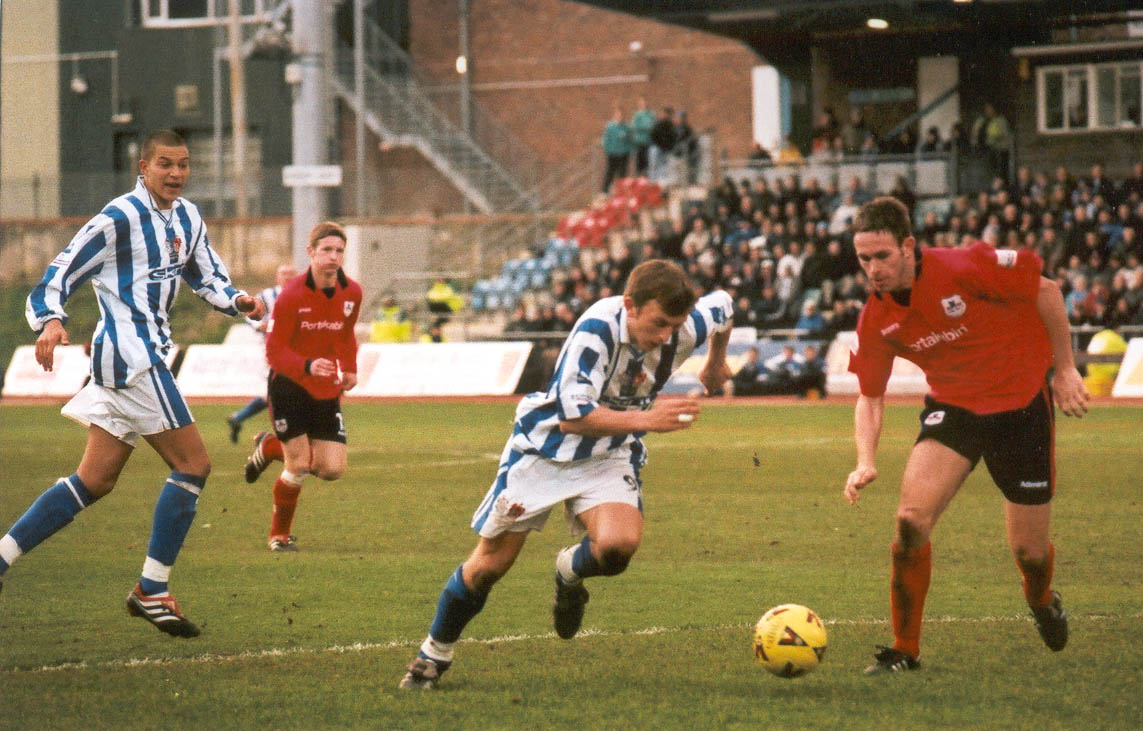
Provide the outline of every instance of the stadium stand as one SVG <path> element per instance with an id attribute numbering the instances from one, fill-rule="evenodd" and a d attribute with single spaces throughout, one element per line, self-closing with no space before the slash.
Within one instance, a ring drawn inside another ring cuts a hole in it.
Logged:
<path id="1" fill-rule="evenodd" d="M 875 190 L 858 178 L 822 185 L 815 177 L 802 180 L 795 168 L 769 182 L 762 175 L 737 181 L 727 178 L 711 189 L 685 186 L 664 189 L 642 178 L 617 181 L 612 195 L 565 219 L 535 253 L 506 263 L 498 278 L 475 283 L 471 305 L 478 312 L 518 310 L 508 329 L 517 335 L 556 330 L 552 307 L 563 306 L 574 318 L 598 298 L 620 292 L 627 271 L 645 257 L 666 257 L 678 260 L 705 292 L 721 286 L 734 296 L 736 325 L 754 327 L 763 338 L 802 338 L 828 345 L 837 333 L 852 330 L 870 288 L 852 252 L 849 226 L 858 206 L 878 194 L 893 194 L 914 209 L 915 234 L 921 247 L 955 247 L 980 238 L 1000 248 L 1031 248 L 1044 259 L 1046 276 L 1056 279 L 1064 292 L 1080 350 L 1094 333 L 1106 328 L 1143 329 L 1143 162 L 1139 161 L 1126 179 L 1109 180 L 1098 164 L 1084 176 L 1062 166 L 1053 171 L 1019 168 L 1011 184 L 998 176 L 986 188 L 950 196 L 915 196 L 903 177 Z M 806 311 L 817 310 L 810 331 Z"/>

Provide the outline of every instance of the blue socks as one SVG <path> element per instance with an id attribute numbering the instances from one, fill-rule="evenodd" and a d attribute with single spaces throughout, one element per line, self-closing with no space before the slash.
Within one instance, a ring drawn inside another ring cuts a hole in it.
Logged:
<path id="1" fill-rule="evenodd" d="M 243 422 L 259 413 L 267 408 L 267 402 L 264 398 L 256 397 L 240 410 L 234 414 L 232 418 L 236 421 Z"/>
<path id="2" fill-rule="evenodd" d="M 463 563 L 452 575 L 447 582 L 439 598 L 437 611 L 430 629 L 430 637 L 438 642 L 448 644 L 456 642 L 464 628 L 482 609 L 488 596 L 488 592 L 479 593 L 469 590 L 464 583 L 462 576 Z"/>
<path id="3" fill-rule="evenodd" d="M 148 595 L 167 593 L 169 574 L 195 516 L 198 497 L 205 485 L 205 478 L 181 472 L 172 472 L 161 492 L 155 508 L 152 531 L 140 583 L 141 590 Z"/>
<path id="4" fill-rule="evenodd" d="M 63 478 L 41 495 L 17 521 L 0 541 L 0 576 L 4 573 L 13 561 L 36 546 L 71 522 L 77 513 L 99 499 L 92 495 L 76 473 L 68 477 Z"/>
<path id="5" fill-rule="evenodd" d="M 582 578 L 605 575 L 599 562 L 595 559 L 590 550 L 590 539 L 586 535 L 582 540 L 572 556 L 572 569 L 576 575 Z"/>

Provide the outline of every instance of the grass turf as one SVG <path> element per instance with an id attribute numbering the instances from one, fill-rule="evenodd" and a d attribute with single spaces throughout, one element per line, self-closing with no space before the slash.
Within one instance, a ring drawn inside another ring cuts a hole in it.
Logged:
<path id="1" fill-rule="evenodd" d="M 550 625 L 552 559 L 570 539 L 559 513 L 531 539 L 512 572 L 495 588 L 484 612 L 473 621 L 438 692 L 400 693 L 395 684 L 428 628 L 442 584 L 475 543 L 467 521 L 491 480 L 513 414 L 513 404 L 349 403 L 350 470 L 339 483 L 306 482 L 295 523 L 301 552 L 272 555 L 265 546 L 273 471 L 251 487 L 240 476 L 248 445 L 228 443 L 220 404 L 194 407 L 215 466 L 171 584 L 187 615 L 205 628 L 197 640 L 171 639 L 125 613 L 122 601 L 135 581 L 145 552 L 153 504 L 167 470 L 145 445 L 136 451 L 114 492 L 9 570 L 0 604 L 0 728 L 143 727 L 651 728 L 788 727 L 1137 728 L 1137 691 L 1143 676 L 1137 441 L 1143 409 L 1101 406 L 1082 421 L 1061 419 L 1057 442 L 1059 486 L 1054 513 L 1057 577 L 1071 619 L 1072 641 L 1061 654 L 1044 649 L 1024 607 L 1017 573 L 1005 544 L 1000 495 L 978 468 L 937 527 L 921 672 L 886 679 L 861 676 L 875 642 L 888 642 L 888 548 L 900 469 L 916 431 L 916 406 L 889 406 L 880 453 L 881 478 L 852 509 L 840 495 L 853 459 L 850 406 L 711 405 L 690 431 L 649 437 L 644 543 L 626 575 L 592 581 L 584 634 L 569 643 L 556 639 Z M 84 432 L 46 405 L 0 408 L 1 531 L 58 476 L 72 471 L 83 448 Z M 765 674 L 751 659 L 750 626 L 768 607 L 788 601 L 810 605 L 827 620 L 831 647 L 817 672 L 791 682 Z"/>

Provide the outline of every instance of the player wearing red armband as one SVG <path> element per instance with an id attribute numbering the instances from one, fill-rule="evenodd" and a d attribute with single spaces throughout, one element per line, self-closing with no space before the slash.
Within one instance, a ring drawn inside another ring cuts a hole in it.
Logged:
<path id="1" fill-rule="evenodd" d="M 1075 366 L 1063 298 L 1055 282 L 1041 276 L 1042 261 L 1031 251 L 997 250 L 982 242 L 963 249 L 917 249 L 904 205 L 884 196 L 864 205 L 853 222 L 856 256 L 874 288 L 858 323 L 858 351 L 851 356 L 850 367 L 861 384 L 855 415 L 857 467 L 849 474 L 843 495 L 853 505 L 876 476 L 875 455 L 881 428 L 885 392 L 894 357 L 901 356 L 923 368 L 930 388 L 921 417 L 921 429 L 903 473 L 892 554 L 891 614 L 895 643 L 878 651 L 866 674 L 918 669 L 922 615 L 931 573 L 931 533 L 941 514 L 981 458 L 1003 494 L 1008 541 L 1023 579 L 1024 594 L 1046 646 L 1058 652 L 1067 643 L 1067 623 L 1059 593 L 1051 589 L 1055 553 L 1050 538 L 1050 503 L 1055 487 L 1053 398 L 1064 414 L 1081 417 L 1089 398 Z"/>
<path id="2" fill-rule="evenodd" d="M 271 371 L 267 390 L 273 433 L 261 432 L 255 439 L 255 448 L 245 467 L 246 482 L 254 483 L 272 460 L 283 459 L 285 466 L 273 489 L 274 506 L 268 545 L 271 551 L 297 551 L 295 538 L 289 534 L 304 476 L 310 474 L 327 481 L 339 479 L 347 466 L 346 431 L 340 404 L 340 394 L 353 388 L 357 382 L 355 325 L 359 316 L 362 288 L 342 272 L 346 241 L 346 231 L 337 223 L 323 222 L 311 229 L 307 251 L 311 263 L 307 270 L 287 283 L 276 301 L 267 333 L 266 352 Z"/>

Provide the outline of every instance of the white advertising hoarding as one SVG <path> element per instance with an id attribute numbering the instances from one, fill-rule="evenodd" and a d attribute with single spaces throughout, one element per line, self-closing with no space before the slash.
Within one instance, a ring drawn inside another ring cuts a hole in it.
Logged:
<path id="1" fill-rule="evenodd" d="M 457 343 L 380 344 L 372 343 L 361 346 L 358 355 L 359 385 L 347 396 L 463 396 L 508 395 L 514 392 L 532 348 L 530 342 L 467 342 Z"/>
<path id="2" fill-rule="evenodd" d="M 265 394 L 267 369 L 263 344 L 245 344 L 193 345 L 188 347 L 177 377 L 179 388 L 185 397 L 251 397 Z"/>
<path id="3" fill-rule="evenodd" d="M 54 351 L 53 371 L 46 371 L 35 361 L 35 347 L 31 345 L 18 346 L 6 371 L 3 389 L 3 397 L 70 397 L 79 391 L 89 373 L 90 360 L 81 345 L 57 346 Z"/>

